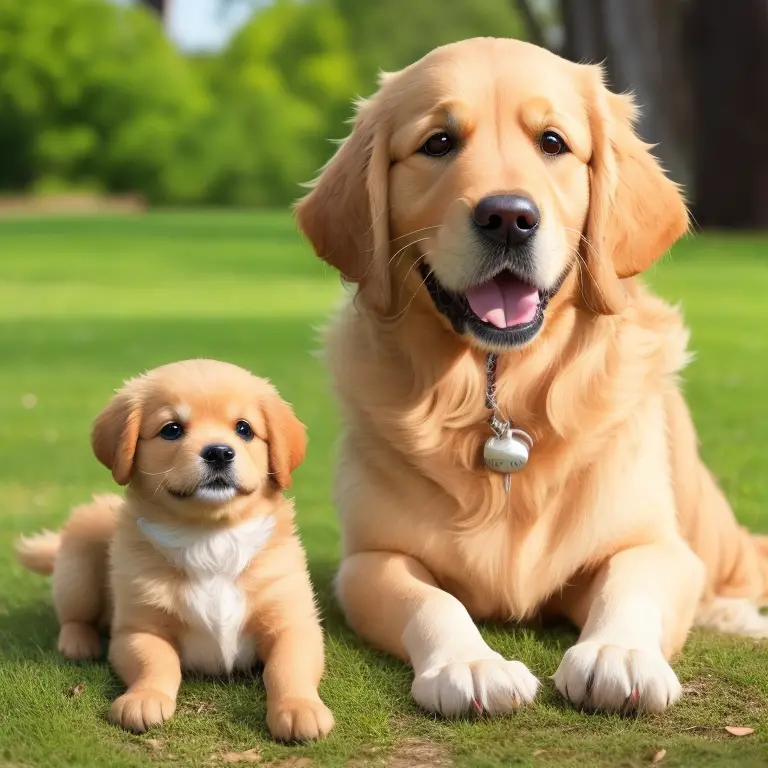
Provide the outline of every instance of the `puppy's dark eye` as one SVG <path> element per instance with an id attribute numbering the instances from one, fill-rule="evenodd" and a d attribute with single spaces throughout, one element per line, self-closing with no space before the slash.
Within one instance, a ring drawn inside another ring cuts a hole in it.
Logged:
<path id="1" fill-rule="evenodd" d="M 160 437 L 165 440 L 172 441 L 180 439 L 184 433 L 183 426 L 177 422 L 170 422 L 162 427 L 159 433 Z"/>
<path id="2" fill-rule="evenodd" d="M 254 434 L 250 425 L 247 421 L 243 420 L 239 420 L 235 426 L 235 430 L 238 435 L 246 442 L 252 440 L 254 436 Z"/>
<path id="3" fill-rule="evenodd" d="M 546 155 L 551 156 L 559 155 L 570 151 L 563 138 L 555 132 L 550 130 L 545 132 L 541 135 L 539 143 L 541 151 Z"/>
<path id="4" fill-rule="evenodd" d="M 454 143 L 448 133 L 444 132 L 440 132 L 431 136 L 420 149 L 421 152 L 429 156 L 436 157 L 444 156 L 453 149 Z"/>

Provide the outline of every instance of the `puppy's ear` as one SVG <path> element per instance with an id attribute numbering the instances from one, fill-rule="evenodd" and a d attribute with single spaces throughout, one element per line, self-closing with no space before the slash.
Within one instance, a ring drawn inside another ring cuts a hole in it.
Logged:
<path id="1" fill-rule="evenodd" d="M 261 407 L 267 430 L 266 441 L 268 446 L 270 470 L 281 489 L 290 488 L 292 481 L 292 473 L 304 461 L 307 441 L 305 426 L 299 421 L 290 405 L 277 395 L 265 399 Z"/>
<path id="2" fill-rule="evenodd" d="M 583 269 L 581 274 L 582 294 L 591 309 L 600 314 L 619 314 L 625 306 L 626 298 L 620 279 L 633 276 L 647 269 L 669 249 L 674 242 L 686 232 L 689 222 L 686 206 L 678 186 L 669 179 L 651 153 L 652 146 L 642 142 L 633 130 L 637 112 L 631 96 L 610 93 L 604 85 L 604 76 L 601 67 L 583 67 L 587 80 L 587 102 L 592 140 L 592 156 L 590 162 L 590 202 L 585 234 L 586 242 L 582 242 Z"/>
<path id="3" fill-rule="evenodd" d="M 359 284 L 360 297 L 382 313 L 389 306 L 390 290 L 387 274 L 389 241 L 388 180 L 390 163 L 389 148 L 389 132 L 386 121 L 380 118 L 377 97 L 359 103 L 352 131 L 312 184 L 312 190 L 296 204 L 295 211 L 300 228 L 311 243 L 318 257 L 335 267 L 347 281 Z"/>
<path id="4" fill-rule="evenodd" d="M 112 471 L 113 478 L 120 485 L 126 485 L 133 475 L 134 459 L 138 439 L 141 420 L 141 410 L 140 403 L 131 387 L 127 386 L 116 395 L 109 404 L 97 417 L 92 428 L 91 440 L 93 452 L 99 461 Z"/>

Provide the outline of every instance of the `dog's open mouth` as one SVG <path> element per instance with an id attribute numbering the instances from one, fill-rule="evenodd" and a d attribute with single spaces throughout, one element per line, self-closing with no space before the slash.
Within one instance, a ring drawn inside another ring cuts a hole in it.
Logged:
<path id="1" fill-rule="evenodd" d="M 168 488 L 168 493 L 173 496 L 180 499 L 189 499 L 193 498 L 204 501 L 222 503 L 230 500 L 239 494 L 246 493 L 233 480 L 222 477 L 216 477 L 202 482 L 194 487 L 182 490 Z"/>
<path id="2" fill-rule="evenodd" d="M 526 282 L 508 270 L 503 270 L 492 278 L 461 293 L 453 291 L 442 285 L 428 266 L 421 261 L 420 268 L 424 282 L 436 308 L 449 319 L 455 331 L 461 334 L 470 333 L 483 343 L 493 347 L 511 347 L 520 346 L 530 341 L 537 335 L 543 324 L 545 310 L 552 293 L 540 289 Z"/>

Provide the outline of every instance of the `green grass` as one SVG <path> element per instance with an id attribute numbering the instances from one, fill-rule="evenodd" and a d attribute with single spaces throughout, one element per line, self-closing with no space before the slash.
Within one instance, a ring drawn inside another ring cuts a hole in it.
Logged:
<path id="1" fill-rule="evenodd" d="M 338 766 L 453 764 L 490 767 L 506 765 L 643 766 L 662 748 L 668 750 L 662 765 L 768 765 L 768 646 L 696 634 L 675 666 L 689 694 L 666 715 L 628 719 L 580 714 L 563 705 L 548 679 L 575 634 L 565 629 L 543 633 L 511 628 L 484 628 L 492 647 L 522 660 L 546 681 L 538 704 L 507 718 L 447 724 L 419 712 L 410 700 L 407 668 L 365 648 L 345 628 L 329 591 L 338 556 L 337 528 L 329 498 L 337 420 L 320 363 L 310 354 L 317 346 L 316 331 L 341 292 L 337 278 L 313 258 L 285 214 L 159 213 L 137 218 L 0 220 L 0 755 L 2 766 L 116 766 L 216 764 L 226 752 L 260 748 L 263 764 Z M 11 543 L 17 534 L 60 524 L 71 505 L 112 486 L 109 475 L 89 453 L 89 423 L 123 379 L 161 363 L 194 356 L 210 356 L 238 363 L 271 377 L 310 428 L 310 452 L 295 484 L 300 527 L 324 610 L 328 635 L 328 666 L 321 693 L 336 715 L 337 729 L 327 741 L 311 747 L 276 746 L 269 741 L 264 723 L 264 694 L 259 680 L 183 683 L 177 717 L 145 738 L 129 735 L 108 725 L 103 716 L 121 687 L 106 663 L 78 665 L 64 662 L 55 652 L 56 627 L 46 579 L 25 572 L 12 560 Z M 765 469 L 768 423 L 764 417 L 765 380 L 768 376 L 768 240 L 708 237 L 686 241 L 650 277 L 661 294 L 682 303 L 693 331 L 692 345 L 699 355 L 687 374 L 686 387 L 702 439 L 704 452 L 745 524 L 767 530 L 768 484 Z M 726 724 L 755 727 L 753 735 L 738 739 L 725 733 Z"/>

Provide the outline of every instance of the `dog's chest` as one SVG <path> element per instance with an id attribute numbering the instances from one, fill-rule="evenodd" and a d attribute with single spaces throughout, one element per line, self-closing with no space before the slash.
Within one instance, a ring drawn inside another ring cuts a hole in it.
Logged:
<path id="1" fill-rule="evenodd" d="M 185 626 L 180 641 L 182 667 L 210 675 L 249 667 L 255 662 L 256 650 L 254 639 L 242 634 L 247 608 L 246 599 L 238 584 L 238 578 L 268 541 L 274 528 L 274 518 L 268 515 L 225 530 L 202 530 L 190 527 L 173 527 L 138 521 L 143 533 L 185 577 L 178 591 L 177 613 Z"/>

